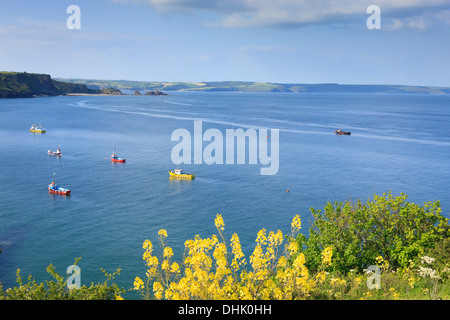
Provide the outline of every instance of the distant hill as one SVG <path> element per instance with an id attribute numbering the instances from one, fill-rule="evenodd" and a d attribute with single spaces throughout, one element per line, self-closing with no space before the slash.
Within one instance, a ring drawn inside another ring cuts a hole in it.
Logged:
<path id="1" fill-rule="evenodd" d="M 241 81 L 196 82 L 163 82 L 141 81 L 117 80 L 68 79 L 59 79 L 57 80 L 79 84 L 83 84 L 92 89 L 99 89 L 109 87 L 130 91 L 146 91 L 150 90 L 157 91 L 210 91 L 225 92 L 229 91 L 252 92 L 293 92 L 297 93 L 322 92 L 344 92 L 348 93 L 352 92 L 369 93 L 411 93 L 434 94 L 450 94 L 450 88 L 442 87 L 413 86 L 399 85 L 360 85 L 329 83 L 319 84 L 276 83 L 249 82 Z"/>
<path id="2" fill-rule="evenodd" d="M 78 93 L 87 94 L 122 94 L 121 91 L 115 88 L 105 89 L 90 89 L 85 84 L 81 84 L 70 82 L 65 82 L 53 80 L 50 75 L 45 74 L 41 74 L 21 72 L 0 72 L 0 98 L 25 98 L 39 96 L 52 96 Z"/>
<path id="3" fill-rule="evenodd" d="M 281 92 L 304 93 L 323 93 L 327 92 L 346 93 L 410 93 L 433 94 L 450 94 L 450 88 L 439 87 L 393 85 L 355 85 L 331 83 L 317 84 L 275 83 L 235 81 L 201 82 L 162 82 L 115 80 L 69 79 L 52 79 L 51 75 L 21 72 L 0 72 L 0 98 L 13 98 L 43 96 L 51 96 L 71 94 L 99 94 L 122 95 L 122 90 L 133 92 L 139 92 L 147 91 L 146 95 L 164 95 L 163 91 L 199 91 L 208 92 L 212 91 L 221 92 Z"/>

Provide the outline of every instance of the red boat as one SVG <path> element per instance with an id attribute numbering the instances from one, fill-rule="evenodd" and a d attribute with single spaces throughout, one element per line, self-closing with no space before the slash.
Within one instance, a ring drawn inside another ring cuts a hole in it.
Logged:
<path id="1" fill-rule="evenodd" d="M 53 174 L 53 181 L 52 183 L 48 185 L 48 189 L 50 193 L 58 194 L 63 195 L 70 195 L 71 191 L 71 190 L 57 186 L 55 182 L 55 174 Z"/>
<path id="2" fill-rule="evenodd" d="M 336 135 L 351 135 L 351 132 L 341 131 L 343 130 L 339 129 L 334 132 Z"/>
<path id="3" fill-rule="evenodd" d="M 124 158 L 118 157 L 115 152 L 114 150 L 114 152 L 111 156 L 111 161 L 114 162 L 125 163 L 126 161 L 126 159 Z"/>

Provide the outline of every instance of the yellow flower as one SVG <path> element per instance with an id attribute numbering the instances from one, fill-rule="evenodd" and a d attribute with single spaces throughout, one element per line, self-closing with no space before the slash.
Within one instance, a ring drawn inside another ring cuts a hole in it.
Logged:
<path id="1" fill-rule="evenodd" d="M 275 233 L 271 231 L 268 238 L 269 244 L 272 247 L 276 247 L 282 244 L 283 240 L 283 235 L 280 229 L 279 231 L 278 229 L 277 233 Z"/>
<path id="2" fill-rule="evenodd" d="M 164 270 L 169 270 L 169 264 L 167 260 L 164 260 L 162 264 L 161 265 L 161 269 Z"/>
<path id="3" fill-rule="evenodd" d="M 170 272 L 175 273 L 179 273 L 180 271 L 179 265 L 175 262 L 173 262 L 171 266 Z"/>
<path id="4" fill-rule="evenodd" d="M 124 300 L 123 297 L 122 297 L 119 295 L 118 294 L 115 298 L 115 300 Z"/>
<path id="5" fill-rule="evenodd" d="M 257 270 L 258 269 L 263 268 L 265 265 L 265 260 L 263 256 L 262 247 L 259 245 L 257 245 L 254 250 L 251 256 L 250 257 L 250 262 L 252 265 L 253 269 Z"/>
<path id="6" fill-rule="evenodd" d="M 290 254 L 297 252 L 298 248 L 297 242 L 295 241 L 291 241 L 288 246 L 288 250 L 292 253 Z"/>
<path id="7" fill-rule="evenodd" d="M 220 231 L 223 231 L 224 229 L 224 225 L 225 225 L 223 220 L 222 215 L 218 214 L 216 215 L 215 224 L 216 228 Z"/>
<path id="8" fill-rule="evenodd" d="M 143 249 L 152 249 L 153 246 L 150 240 L 145 240 L 143 244 Z"/>
<path id="9" fill-rule="evenodd" d="M 150 267 L 157 267 L 159 262 L 158 263 L 158 258 L 155 256 L 150 256 L 150 258 L 149 256 L 147 260 L 146 258 L 147 266 Z"/>
<path id="10" fill-rule="evenodd" d="M 236 270 L 239 269 L 239 265 L 245 265 L 246 262 L 244 256 L 238 235 L 236 233 L 232 235 L 231 242 L 232 252 L 234 256 L 232 262 L 231 266 Z"/>
<path id="11" fill-rule="evenodd" d="M 287 262 L 286 258 L 285 256 L 281 256 L 278 261 L 278 267 L 280 268 L 284 268 L 286 266 Z"/>
<path id="12" fill-rule="evenodd" d="M 340 283 L 340 279 L 338 278 L 332 278 L 330 281 L 331 285 L 335 285 Z"/>
<path id="13" fill-rule="evenodd" d="M 363 279 L 363 276 L 359 276 L 357 277 L 356 277 L 354 281 L 357 286 L 361 284 Z"/>
<path id="14" fill-rule="evenodd" d="M 163 237 L 167 237 L 167 231 L 164 229 L 160 229 L 158 233 L 159 236 Z"/>
<path id="15" fill-rule="evenodd" d="M 325 271 L 323 271 L 319 272 L 316 276 L 316 279 L 318 283 L 323 283 L 321 282 L 325 281 L 326 275 Z"/>
<path id="16" fill-rule="evenodd" d="M 163 257 L 165 258 L 169 258 L 173 256 L 173 251 L 171 247 L 166 247 L 165 249 L 164 247 Z"/>
<path id="17" fill-rule="evenodd" d="M 399 294 L 400 293 L 396 292 L 395 288 L 391 287 L 389 290 L 393 295 L 394 299 L 397 300 L 399 299 Z"/>
<path id="18" fill-rule="evenodd" d="M 264 229 L 262 229 L 257 233 L 257 237 L 255 241 L 261 245 L 265 245 L 266 243 L 267 238 L 266 235 L 266 229 L 262 228 Z"/>
<path id="19" fill-rule="evenodd" d="M 322 261 L 325 266 L 330 265 L 331 265 L 332 252 L 332 248 L 331 246 L 327 246 L 322 253 Z"/>
<path id="20" fill-rule="evenodd" d="M 154 282 L 153 287 L 153 291 L 155 295 L 155 298 L 159 300 L 160 299 L 161 299 L 163 295 L 163 291 L 164 289 L 162 285 L 158 282 Z"/>
<path id="21" fill-rule="evenodd" d="M 143 288 L 144 286 L 144 282 L 138 277 L 136 277 L 134 283 L 134 290 L 139 290 Z"/>
<path id="22" fill-rule="evenodd" d="M 297 214 L 293 219 L 291 225 L 291 229 L 293 233 L 294 233 L 301 229 L 301 222 L 300 215 Z"/>
<path id="23" fill-rule="evenodd" d="M 144 252 L 143 256 L 143 260 L 148 261 L 151 259 L 152 259 L 153 256 L 151 255 L 151 251 L 148 251 L 148 250 Z"/>
<path id="24" fill-rule="evenodd" d="M 415 279 L 416 278 L 412 277 L 408 279 L 408 283 L 411 288 L 414 288 Z"/>
<path id="25" fill-rule="evenodd" d="M 301 269 L 304 265 L 306 262 L 305 257 L 303 253 L 300 253 L 294 261 L 292 266 L 297 269 Z"/>

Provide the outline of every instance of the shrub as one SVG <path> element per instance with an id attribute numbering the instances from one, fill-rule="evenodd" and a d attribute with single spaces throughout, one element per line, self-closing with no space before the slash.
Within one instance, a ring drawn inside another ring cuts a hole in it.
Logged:
<path id="1" fill-rule="evenodd" d="M 296 238 L 307 258 L 307 266 L 312 270 L 317 270 L 321 262 L 321 253 L 325 247 L 329 246 L 333 247 L 333 263 L 330 270 L 346 273 L 355 268 L 361 271 L 369 265 L 374 264 L 377 257 L 381 256 L 392 268 L 407 268 L 411 260 L 417 262 L 419 257 L 426 251 L 431 249 L 438 243 L 449 237 L 448 219 L 441 215 L 440 201 L 426 202 L 421 206 L 406 201 L 408 197 L 402 193 L 396 198 L 390 193 L 380 196 L 374 195 L 373 200 L 365 203 L 359 200 L 355 203 L 350 201 L 335 203 L 327 203 L 323 212 L 311 208 L 314 219 L 310 231 L 309 238 L 301 234 Z"/>
<path id="2" fill-rule="evenodd" d="M 120 288 L 114 283 L 108 284 L 113 280 L 116 275 L 120 274 L 120 268 L 112 274 L 108 274 L 105 270 L 101 269 L 106 277 L 106 282 L 94 285 L 93 283 L 88 287 L 84 285 L 77 289 L 69 289 L 67 285 L 67 280 L 57 272 L 54 266 L 51 263 L 47 268 L 47 272 L 52 276 L 54 280 L 49 280 L 44 283 L 38 283 L 29 275 L 27 279 L 27 283 L 23 283 L 22 277 L 20 274 L 20 269 L 17 269 L 16 279 L 18 286 L 4 290 L 0 287 L 0 299 L 11 300 L 106 300 L 121 299 L 121 294 L 126 291 Z M 76 265 L 80 259 L 76 259 L 74 264 Z"/>

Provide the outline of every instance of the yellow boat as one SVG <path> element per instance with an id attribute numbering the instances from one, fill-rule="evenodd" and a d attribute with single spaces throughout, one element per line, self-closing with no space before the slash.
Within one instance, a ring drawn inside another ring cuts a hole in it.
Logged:
<path id="1" fill-rule="evenodd" d="M 170 171 L 169 172 L 170 178 L 186 179 L 191 180 L 195 178 L 195 174 L 182 173 L 182 169 L 175 169 L 174 172 Z"/>
<path id="2" fill-rule="evenodd" d="M 46 133 L 46 129 L 41 127 L 41 125 L 38 126 L 34 124 L 30 127 L 29 131 L 31 132 L 40 133 Z"/>

